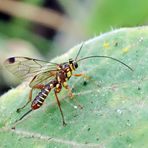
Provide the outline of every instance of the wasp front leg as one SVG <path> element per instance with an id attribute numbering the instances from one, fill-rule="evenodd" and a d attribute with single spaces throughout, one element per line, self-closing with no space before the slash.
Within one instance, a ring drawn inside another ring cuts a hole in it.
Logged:
<path id="1" fill-rule="evenodd" d="M 93 81 L 96 85 L 97 87 L 101 87 L 100 86 L 97 82 L 96 84 L 96 81 L 91 78 L 92 77 L 85 75 L 87 74 L 81 73 L 79 74 L 73 74 L 73 76 L 80 77 L 80 76 L 84 78 L 85 80 L 89 80 Z M 84 84 L 87 82 L 85 81 L 84 80 L 85 83 Z"/>
<path id="2" fill-rule="evenodd" d="M 34 86 L 33 86 L 30 91 L 29 94 L 28 101 L 21 107 L 17 109 L 18 114 L 20 111 L 21 113 L 21 110 L 27 106 L 32 100 L 32 94 L 34 89 L 42 89 L 46 86 L 45 85 L 39 84 Z"/>
<path id="3" fill-rule="evenodd" d="M 79 74 L 73 74 L 73 76 L 80 77 L 80 76 L 85 78 L 86 80 L 90 80 L 91 78 L 92 77 L 85 75 L 87 74 L 81 73 Z"/>

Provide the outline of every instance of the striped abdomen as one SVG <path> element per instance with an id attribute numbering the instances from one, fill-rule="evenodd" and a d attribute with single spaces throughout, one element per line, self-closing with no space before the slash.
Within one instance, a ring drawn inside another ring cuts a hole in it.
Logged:
<path id="1" fill-rule="evenodd" d="M 41 107 L 43 104 L 49 93 L 54 86 L 55 88 L 55 85 L 52 81 L 46 85 L 45 84 L 45 88 L 41 90 L 41 91 L 36 97 L 33 101 L 31 106 L 33 110 L 35 110 Z"/>

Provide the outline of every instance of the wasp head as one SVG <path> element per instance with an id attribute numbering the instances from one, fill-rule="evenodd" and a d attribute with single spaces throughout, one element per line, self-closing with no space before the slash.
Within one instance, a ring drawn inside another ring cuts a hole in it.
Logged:
<path id="1" fill-rule="evenodd" d="M 78 64 L 75 60 L 71 59 L 69 59 L 69 64 L 71 65 L 74 70 L 78 68 Z"/>

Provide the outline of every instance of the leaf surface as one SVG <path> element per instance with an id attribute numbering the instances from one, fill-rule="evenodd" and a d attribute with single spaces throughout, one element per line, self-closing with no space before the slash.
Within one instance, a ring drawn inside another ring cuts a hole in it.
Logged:
<path id="1" fill-rule="evenodd" d="M 147 136 L 148 138 L 148 48 L 148 27 L 139 27 L 137 28 L 125 28 L 113 31 L 94 38 L 85 42 L 81 52 L 79 58 L 92 55 L 104 55 L 113 57 L 118 59 L 132 67 L 134 71 L 132 73 L 128 68 L 117 62 L 109 59 L 99 58 L 90 59 L 79 62 L 79 66 L 75 73 L 84 73 L 91 79 L 87 79 L 82 77 L 72 77 L 68 82 L 75 95 L 73 99 L 69 99 L 67 91 L 63 88 L 62 92 L 58 94 L 67 124 L 67 126 L 62 126 L 61 117 L 53 92 L 50 93 L 43 106 L 38 110 L 32 112 L 12 129 L 13 125 L 13 122 L 31 108 L 29 104 L 20 114 L 16 113 L 16 109 L 23 105 L 27 100 L 29 91 L 28 82 L 24 82 L 16 88 L 12 89 L 7 93 L 0 97 L 0 147 L 8 147 L 23 148 L 30 147 L 34 148 L 39 147 L 95 147 L 138 147 L 148 147 Z M 53 60 L 57 62 L 61 62 L 75 57 L 81 45 L 74 47 L 67 53 Z M 34 91 L 33 98 L 38 94 L 38 91 Z"/>

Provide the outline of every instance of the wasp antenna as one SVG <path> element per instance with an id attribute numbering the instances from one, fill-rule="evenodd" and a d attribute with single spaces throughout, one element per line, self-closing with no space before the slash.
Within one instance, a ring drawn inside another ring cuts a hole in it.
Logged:
<path id="1" fill-rule="evenodd" d="M 76 61 L 79 55 L 84 44 L 84 42 L 83 42 L 76 56 L 75 61 Z"/>
<path id="2" fill-rule="evenodd" d="M 123 62 L 115 58 L 108 56 L 89 56 L 87 57 L 82 58 L 76 61 L 78 62 L 86 59 L 95 58 L 106 58 L 111 59 L 120 63 L 125 66 L 132 71 L 134 70 L 129 66 Z"/>
<path id="3" fill-rule="evenodd" d="M 16 124 L 19 120 L 20 121 L 27 115 L 32 111 L 34 110 L 30 109 L 29 111 L 24 114 L 21 118 L 15 121 Z"/>

